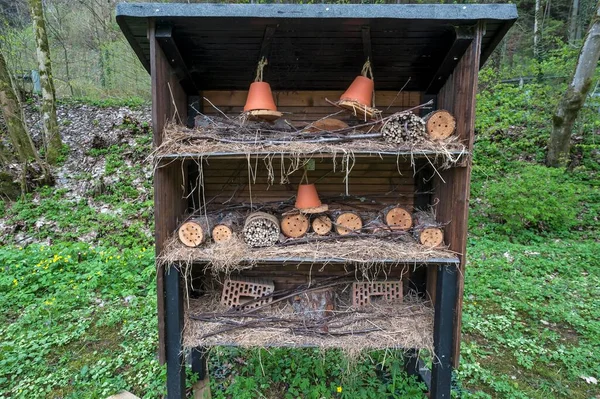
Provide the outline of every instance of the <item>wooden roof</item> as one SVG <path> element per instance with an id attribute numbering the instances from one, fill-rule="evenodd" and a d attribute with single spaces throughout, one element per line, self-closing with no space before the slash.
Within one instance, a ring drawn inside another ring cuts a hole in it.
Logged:
<path id="1" fill-rule="evenodd" d="M 185 90 L 192 93 L 202 90 L 225 90 L 246 89 L 254 79 L 257 61 L 264 55 L 270 60 L 263 77 L 276 90 L 343 90 L 360 71 L 367 56 L 371 57 L 377 90 L 398 90 L 409 82 L 405 89 L 437 93 L 472 40 L 473 26 L 484 20 L 486 29 L 482 44 L 482 65 L 517 18 L 516 6 L 512 4 L 421 4 L 399 5 L 265 4 L 193 4 L 127 3 L 117 5 L 117 22 L 147 71 L 150 64 L 150 45 L 147 36 L 148 20 L 155 20 L 160 45 L 180 77 Z"/>

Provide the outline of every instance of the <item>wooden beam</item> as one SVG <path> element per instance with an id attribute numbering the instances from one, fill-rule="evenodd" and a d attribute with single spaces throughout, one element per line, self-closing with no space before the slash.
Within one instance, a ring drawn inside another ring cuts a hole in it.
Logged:
<path id="1" fill-rule="evenodd" d="M 437 179 L 435 196 L 439 202 L 436 208 L 437 217 L 439 222 L 449 223 L 445 228 L 444 237 L 449 249 L 459 254 L 460 260 L 456 309 L 454 327 L 453 363 L 457 368 L 460 355 L 462 305 L 463 301 L 465 267 L 471 168 L 470 158 L 463 166 L 449 169 L 440 173 L 444 181 Z M 478 76 L 480 60 L 482 39 L 484 27 L 482 22 L 475 31 L 475 38 L 438 94 L 438 108 L 448 110 L 455 116 L 457 124 L 456 131 L 457 137 L 472 151 L 474 139 L 475 107 Z"/>
<path id="2" fill-rule="evenodd" d="M 453 72 L 466 51 L 473 41 L 475 37 L 475 31 L 473 27 L 459 27 L 455 27 L 455 38 L 442 62 L 430 81 L 425 92 L 428 94 L 436 94 L 446 82 L 448 78 Z"/>
<path id="3" fill-rule="evenodd" d="M 371 61 L 371 65 L 373 66 L 372 50 L 371 41 L 371 35 L 370 26 L 365 25 L 361 27 L 362 40 L 363 44 L 363 49 L 365 60 L 368 59 Z"/>
<path id="4" fill-rule="evenodd" d="M 155 36 L 155 28 L 154 21 L 150 20 L 148 30 L 148 35 L 150 42 L 150 57 L 152 104 L 152 122 L 154 147 L 161 145 L 165 125 L 178 115 L 181 121 L 187 120 L 187 98 Z M 155 228 L 155 252 L 157 256 L 161 253 L 164 243 L 176 228 L 179 218 L 183 215 L 186 204 L 182 199 L 181 188 L 183 181 L 180 162 L 174 162 L 168 166 L 157 168 L 154 174 L 154 206 Z M 161 265 L 157 270 L 157 304 L 159 335 L 159 360 L 161 364 L 165 362 L 165 302 L 164 269 Z"/>
<path id="5" fill-rule="evenodd" d="M 198 94 L 199 90 L 194 81 L 180 52 L 174 38 L 172 26 L 168 25 L 158 25 L 156 28 L 155 37 L 165 56 L 169 64 L 175 73 L 182 86 L 187 93 L 191 95 Z"/>
<path id="6" fill-rule="evenodd" d="M 265 29 L 261 45 L 261 47 L 257 63 L 264 58 L 268 60 L 271 46 L 272 39 L 275 33 L 276 29 L 278 25 L 268 25 Z"/>

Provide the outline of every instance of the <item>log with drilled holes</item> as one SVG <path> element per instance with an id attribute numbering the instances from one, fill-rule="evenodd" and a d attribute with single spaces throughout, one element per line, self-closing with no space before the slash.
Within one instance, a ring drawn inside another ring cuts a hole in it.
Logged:
<path id="1" fill-rule="evenodd" d="M 392 115 L 385 123 L 381 129 L 382 136 L 386 142 L 395 144 L 412 143 L 420 142 L 424 140 L 426 136 L 426 132 L 425 123 L 422 118 L 410 112 L 404 111 Z"/>
<path id="2" fill-rule="evenodd" d="M 202 216 L 197 218 L 188 220 L 186 222 L 182 223 L 178 230 L 178 236 L 181 242 L 188 247 L 197 247 L 203 243 L 209 238 L 213 223 L 212 218 Z"/>
<path id="3" fill-rule="evenodd" d="M 246 219 L 243 230 L 244 241 L 251 247 L 262 247 L 273 246 L 279 241 L 280 229 L 278 218 L 270 214 L 262 212 L 256 212 L 250 214 Z"/>
<path id="4" fill-rule="evenodd" d="M 282 218 L 281 223 L 281 230 L 283 234 L 287 237 L 292 238 L 298 238 L 304 236 L 308 231 L 310 225 L 308 217 L 306 215 L 298 213 L 299 214 L 294 214 L 286 215 Z"/>
<path id="5" fill-rule="evenodd" d="M 332 230 L 333 224 L 329 216 L 325 215 L 318 215 L 313 218 L 312 223 L 312 228 L 314 232 L 318 235 L 323 236 L 329 234 Z"/>
<path id="6" fill-rule="evenodd" d="M 430 139 L 435 140 L 440 140 L 448 138 L 454 133 L 456 126 L 456 121 L 453 115 L 449 112 L 445 110 L 437 110 L 426 115 L 423 119 L 425 121 L 427 134 L 428 134 Z"/>
<path id="7" fill-rule="evenodd" d="M 218 218 L 217 222 L 212 230 L 212 237 L 215 242 L 219 243 L 226 242 L 232 239 L 235 232 L 239 228 L 240 222 L 240 217 L 233 213 L 226 213 Z"/>
<path id="8" fill-rule="evenodd" d="M 410 229 L 413 224 L 413 220 L 411 214 L 405 209 L 401 207 L 395 206 L 391 206 L 386 208 L 382 211 L 383 219 L 387 225 L 393 230 L 399 230 L 406 231 Z"/>
<path id="9" fill-rule="evenodd" d="M 363 224 L 361 217 L 357 213 L 351 212 L 340 212 L 335 219 L 335 228 L 336 232 L 340 235 L 346 235 L 351 233 L 358 232 L 362 228 Z"/>
<path id="10" fill-rule="evenodd" d="M 417 212 L 415 215 L 415 226 L 413 229 L 413 235 L 417 242 L 428 247 L 433 248 L 439 247 L 443 245 L 444 239 L 442 225 L 436 221 L 432 213 L 425 212 Z"/>

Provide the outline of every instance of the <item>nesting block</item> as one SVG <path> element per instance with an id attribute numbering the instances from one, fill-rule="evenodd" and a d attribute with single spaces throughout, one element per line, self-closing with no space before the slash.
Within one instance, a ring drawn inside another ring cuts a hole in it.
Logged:
<path id="1" fill-rule="evenodd" d="M 272 301 L 272 297 L 265 298 L 264 300 L 254 302 L 251 304 L 245 306 L 244 304 L 253 300 L 261 298 L 274 292 L 274 283 L 268 280 L 253 278 L 238 278 L 234 280 L 230 279 L 226 280 L 223 287 L 221 299 L 221 304 L 231 307 L 240 307 L 245 310 L 255 308 L 269 303 Z"/>
<path id="2" fill-rule="evenodd" d="M 371 282 L 357 282 L 353 283 L 352 298 L 354 307 L 361 307 L 370 304 L 373 297 L 378 297 L 387 301 L 402 300 L 403 296 L 402 281 L 397 281 Z"/>

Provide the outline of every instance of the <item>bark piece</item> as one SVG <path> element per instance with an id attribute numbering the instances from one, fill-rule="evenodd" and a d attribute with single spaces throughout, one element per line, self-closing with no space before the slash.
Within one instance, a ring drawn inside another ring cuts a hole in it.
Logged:
<path id="1" fill-rule="evenodd" d="M 292 300 L 292 307 L 296 313 L 302 315 L 305 319 L 314 320 L 321 320 L 332 316 L 336 305 L 335 299 L 336 299 L 335 291 L 331 288 L 302 293 L 293 297 Z M 322 328 L 326 329 L 328 327 L 324 326 Z"/>

